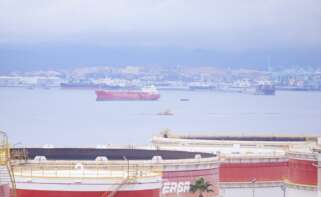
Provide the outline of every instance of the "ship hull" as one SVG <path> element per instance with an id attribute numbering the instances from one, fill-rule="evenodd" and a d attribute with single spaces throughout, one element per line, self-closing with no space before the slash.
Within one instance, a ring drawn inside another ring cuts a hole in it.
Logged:
<path id="1" fill-rule="evenodd" d="M 275 95 L 275 87 L 271 85 L 258 85 L 256 88 L 255 94 L 260 95 Z"/>
<path id="2" fill-rule="evenodd" d="M 127 92 L 119 91 L 120 92 L 112 91 L 105 91 L 99 90 L 101 91 L 96 91 L 96 100 L 99 101 L 104 101 L 123 100 L 157 100 L 160 98 L 160 94 L 156 93 L 145 92 L 125 91 Z"/>

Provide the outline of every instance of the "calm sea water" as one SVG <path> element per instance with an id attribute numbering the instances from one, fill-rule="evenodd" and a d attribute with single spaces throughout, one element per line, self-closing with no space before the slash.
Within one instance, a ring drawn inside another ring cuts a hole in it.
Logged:
<path id="1" fill-rule="evenodd" d="M 232 134 L 321 134 L 321 92 L 277 92 L 276 96 L 259 96 L 242 94 L 194 91 L 162 91 L 160 101 L 118 101 L 96 102 L 94 91 L 90 90 L 35 89 L 31 90 L 19 88 L 0 88 L 0 129 L 8 133 L 12 143 L 21 143 L 27 145 L 34 145 L 51 144 L 63 146 L 82 146 L 102 144 L 147 144 L 151 137 L 166 128 L 178 133 L 201 134 L 217 133 Z M 156 114 L 169 109 L 175 114 L 172 116 L 160 116 Z M 191 100 L 185 103 L 179 100 L 186 97 Z"/>

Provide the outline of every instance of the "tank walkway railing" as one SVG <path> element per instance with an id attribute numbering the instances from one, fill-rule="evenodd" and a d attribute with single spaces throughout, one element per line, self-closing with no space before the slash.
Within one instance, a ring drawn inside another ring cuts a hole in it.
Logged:
<path id="1" fill-rule="evenodd" d="M 285 181 L 269 181 L 245 182 L 220 182 L 220 188 L 224 189 L 241 188 L 264 188 L 283 187 L 292 188 L 304 190 L 315 191 L 317 190 L 317 186 L 307 185 L 298 184 L 292 183 L 287 180 L 283 180 Z"/>
<path id="2" fill-rule="evenodd" d="M 224 189 L 235 188 L 265 188 L 280 187 L 285 184 L 284 183 L 283 181 L 264 181 L 252 182 L 248 181 L 250 182 L 220 182 L 220 187 Z"/>
<path id="3" fill-rule="evenodd" d="M 2 184 L 6 184 L 10 186 L 10 197 L 15 197 L 17 196 L 16 191 L 16 184 L 12 166 L 11 164 L 10 155 L 10 149 L 8 139 L 6 133 L 0 131 L 0 185 Z"/>
<path id="4" fill-rule="evenodd" d="M 295 151 L 291 151 L 287 153 L 287 157 L 290 159 L 300 159 L 298 160 L 303 159 L 308 160 L 315 161 L 317 160 L 316 155 L 311 152 L 301 152 Z"/>
<path id="5" fill-rule="evenodd" d="M 26 163 L 22 165 L 16 165 L 14 168 L 14 173 L 16 177 L 35 178 L 97 178 L 101 179 L 105 178 L 118 180 L 120 179 L 124 179 L 124 177 L 135 178 L 144 177 L 144 178 L 160 176 L 161 171 L 160 167 L 156 166 L 146 165 L 131 165 L 130 168 L 135 170 L 128 171 L 128 165 L 114 165 L 107 162 L 102 163 L 98 164 L 83 164 L 80 162 L 72 165 L 64 164 L 33 163 L 35 164 Z"/>
<path id="6" fill-rule="evenodd" d="M 191 159 L 187 159 L 178 163 L 174 160 L 162 160 L 158 161 L 150 160 L 146 161 L 134 160 L 130 160 L 130 168 L 135 170 L 128 171 L 128 166 L 127 161 L 123 160 L 119 161 L 110 160 L 98 161 L 74 161 L 52 160 L 46 160 L 44 156 L 43 158 L 29 160 L 25 163 L 21 164 L 17 163 L 14 167 L 14 172 L 16 177 L 35 178 L 84 178 L 100 178 L 123 179 L 129 172 L 131 177 L 142 177 L 146 178 L 159 176 L 165 167 L 168 169 L 172 168 L 176 170 L 188 166 L 211 166 L 218 167 L 218 158 L 213 158 Z"/>
<path id="7" fill-rule="evenodd" d="M 286 162 L 289 160 L 283 155 L 265 156 L 264 155 L 260 156 L 254 156 L 238 155 L 240 156 L 228 157 L 224 156 L 220 156 L 220 159 L 221 163 L 269 163 L 282 162 Z"/>

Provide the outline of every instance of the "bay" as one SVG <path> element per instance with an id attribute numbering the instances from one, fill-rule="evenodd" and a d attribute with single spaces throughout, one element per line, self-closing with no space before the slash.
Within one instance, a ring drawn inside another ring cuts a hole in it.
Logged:
<path id="1" fill-rule="evenodd" d="M 229 135 L 239 134 L 295 135 L 319 135 L 321 131 L 321 92 L 294 92 L 280 91 L 274 96 L 264 96 L 234 93 L 229 93 L 205 91 L 161 91 L 161 99 L 157 101 L 96 101 L 94 90 L 39 89 L 7 88 L 0 88 L 0 129 L 8 133 L 11 143 L 36 146 L 46 144 L 52 144 L 56 146 L 94 146 L 98 144 L 148 144 L 153 136 L 165 129 L 169 129 L 173 132 L 183 134 L 224 134 Z M 161 116 L 156 114 L 169 110 L 175 115 L 169 116 Z M 180 98 L 186 98 L 190 100 L 181 102 Z"/>

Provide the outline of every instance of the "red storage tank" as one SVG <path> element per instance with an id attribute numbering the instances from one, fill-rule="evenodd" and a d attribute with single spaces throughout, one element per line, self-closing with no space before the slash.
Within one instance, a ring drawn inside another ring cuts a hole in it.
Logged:
<path id="1" fill-rule="evenodd" d="M 0 197 L 9 197 L 9 191 L 10 193 L 9 185 L 10 184 L 0 184 Z"/>
<path id="2" fill-rule="evenodd" d="M 219 195 L 218 184 L 218 172 L 219 164 L 218 157 L 213 154 L 197 152 L 177 151 L 155 149 L 107 147 L 109 148 L 25 148 L 28 160 L 15 166 L 14 173 L 16 180 L 16 189 L 18 197 L 107 197 L 108 195 L 120 197 L 169 197 L 173 196 L 177 197 L 196 196 L 190 192 L 190 185 L 201 178 L 211 184 L 210 189 L 214 191 L 203 195 L 213 197 Z M 21 149 L 11 149 L 12 155 Z"/>
<path id="3" fill-rule="evenodd" d="M 291 159 L 289 161 L 289 172 L 288 179 L 290 183 L 298 184 L 303 185 L 317 185 L 317 174 L 316 161 L 305 160 Z"/>
<path id="4" fill-rule="evenodd" d="M 287 162 L 264 162 L 260 163 L 222 163 L 220 167 L 220 181 L 223 182 L 249 182 L 254 179 L 257 181 L 281 181 L 285 179 L 287 175 L 287 169 L 288 165 Z"/>
<path id="5" fill-rule="evenodd" d="M 209 189 L 213 190 L 213 192 L 203 193 L 203 197 L 210 196 L 217 196 L 219 195 L 219 191 L 218 184 L 219 186 L 218 173 L 218 168 L 216 167 L 212 169 L 195 170 L 179 171 L 168 171 L 163 173 L 162 196 L 165 197 L 176 197 L 178 196 L 191 197 L 196 195 L 190 192 L 190 185 L 194 183 L 197 179 L 201 178 L 201 177 L 205 179 L 205 181 L 212 185 Z"/>

